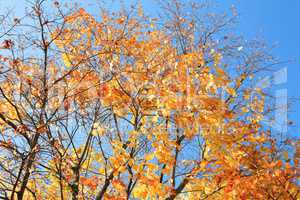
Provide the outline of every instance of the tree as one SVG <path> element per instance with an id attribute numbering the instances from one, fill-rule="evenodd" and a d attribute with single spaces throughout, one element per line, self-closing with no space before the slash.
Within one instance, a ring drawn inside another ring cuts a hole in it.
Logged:
<path id="1" fill-rule="evenodd" d="M 2 41 L 0 82 L 0 124 L 1 130 L 0 149 L 0 193 L 2 199 L 98 199 L 299 199 L 299 140 L 278 140 L 272 129 L 260 122 L 271 110 L 264 104 L 272 102 L 265 91 L 252 85 L 263 72 L 276 63 L 260 41 L 247 42 L 241 38 L 230 34 L 231 27 L 235 22 L 237 15 L 213 15 L 205 12 L 208 8 L 203 4 L 191 3 L 187 8 L 178 1 L 159 2 L 164 14 L 158 19 L 145 16 L 141 4 L 114 12 L 102 7 L 100 16 L 94 16 L 82 8 L 74 6 L 65 7 L 58 2 L 50 3 L 44 0 L 36 0 L 22 18 L 13 20 L 13 24 L 9 26 L 10 18 L 4 18 L 1 22 L 5 27 L 0 34 Z M 199 10 L 205 13 L 199 17 Z"/>

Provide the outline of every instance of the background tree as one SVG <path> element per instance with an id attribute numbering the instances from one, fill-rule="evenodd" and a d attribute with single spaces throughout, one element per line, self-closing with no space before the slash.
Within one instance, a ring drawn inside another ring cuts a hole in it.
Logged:
<path id="1" fill-rule="evenodd" d="M 237 17 L 235 13 L 227 15 L 212 14 L 207 4 L 190 3 L 187 7 L 178 1 L 159 2 L 163 14 L 158 18 L 152 18 L 145 15 L 140 3 L 127 9 L 124 5 L 118 12 L 100 7 L 98 16 L 90 14 L 82 8 L 70 5 L 66 7 L 57 2 L 39 0 L 31 3 L 23 18 L 17 19 L 3 18 L 1 61 L 0 112 L 1 135 L 0 144 L 0 193 L 2 199 L 191 199 L 299 199 L 299 186 L 297 180 L 299 173 L 299 140 L 279 140 L 271 128 L 263 125 L 261 121 L 274 107 L 265 107 L 265 102 L 271 105 L 272 99 L 260 88 L 254 87 L 259 75 L 278 63 L 259 40 L 248 42 L 234 35 L 232 29 Z"/>

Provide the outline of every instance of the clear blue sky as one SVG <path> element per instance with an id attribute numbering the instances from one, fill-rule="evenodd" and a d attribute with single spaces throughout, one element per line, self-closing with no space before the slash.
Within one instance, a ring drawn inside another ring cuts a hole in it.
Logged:
<path id="1" fill-rule="evenodd" d="M 300 32 L 300 0 L 222 0 L 216 0 L 217 3 L 223 7 L 229 8 L 231 5 L 235 5 L 241 16 L 240 20 L 239 31 L 247 38 L 251 39 L 258 35 L 258 34 L 264 36 L 268 44 L 272 44 L 276 43 L 278 44 L 277 48 L 273 50 L 273 54 L 284 61 L 289 60 L 293 60 L 292 62 L 279 67 L 288 67 L 288 79 L 287 83 L 280 86 L 282 88 L 288 88 L 288 96 L 291 98 L 300 98 L 300 91 L 298 88 L 300 85 Z M 15 6 L 18 14 L 25 6 L 25 0 L 0 0 L 0 11 L 5 7 L 10 7 Z M 294 103 L 290 117 L 296 123 L 299 128 L 300 126 L 300 101 Z M 155 12 L 155 0 L 143 0 L 146 12 Z M 82 1 L 78 0 L 77 2 L 81 2 L 85 4 L 98 2 L 95 0 L 88 0 Z M 71 2 L 71 0 L 65 0 L 65 2 Z M 295 129 L 298 133 L 298 128 Z"/>

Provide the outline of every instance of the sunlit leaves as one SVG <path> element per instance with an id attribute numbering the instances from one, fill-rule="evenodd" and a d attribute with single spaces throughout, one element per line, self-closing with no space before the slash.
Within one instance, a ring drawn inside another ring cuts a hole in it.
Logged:
<path id="1" fill-rule="evenodd" d="M 292 149 L 279 149 L 277 140 L 262 122 L 265 116 L 267 97 L 263 90 L 246 83 L 256 74 L 243 72 L 244 66 L 235 66 L 236 62 L 228 60 L 228 52 L 217 47 L 213 38 L 208 41 L 198 41 L 195 29 L 198 23 L 184 16 L 179 16 L 172 20 L 166 22 L 146 17 L 140 4 L 131 14 L 123 10 L 113 13 L 103 10 L 100 17 L 96 17 L 81 8 L 72 10 L 68 15 L 59 15 L 59 22 L 48 26 L 49 21 L 40 25 L 47 30 L 47 39 L 52 39 L 52 44 L 42 40 L 41 52 L 27 59 L 0 57 L 2 62 L 9 70 L 1 75 L 0 112 L 1 137 L 0 141 L 1 157 L 1 173 L 0 178 L 9 176 L 11 182 L 3 184 L 8 194 L 15 189 L 15 196 L 22 184 L 27 181 L 23 199 L 119 199 L 263 199 L 267 198 L 282 199 L 297 198 L 299 188 L 295 180 L 299 175 L 299 144 L 295 141 L 286 141 L 284 146 Z M 16 48 L 17 44 L 5 40 L 3 44 L 5 51 Z M 37 19 L 42 10 L 35 10 Z M 22 179 L 17 180 L 18 170 Z M 37 46 L 37 41 L 30 41 Z M 235 67 L 237 73 L 231 71 Z"/>

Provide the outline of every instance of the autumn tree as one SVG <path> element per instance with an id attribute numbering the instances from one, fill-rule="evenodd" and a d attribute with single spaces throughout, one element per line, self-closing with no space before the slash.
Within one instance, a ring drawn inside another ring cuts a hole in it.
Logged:
<path id="1" fill-rule="evenodd" d="M 272 99 L 266 91 L 254 85 L 259 76 L 278 63 L 270 54 L 264 43 L 259 40 L 247 41 L 233 32 L 238 17 L 235 11 L 230 14 L 211 13 L 211 7 L 205 3 L 193 3 L 186 5 L 176 0 L 156 2 L 162 13 L 157 18 L 147 16 L 139 3 L 128 8 L 126 4 L 117 11 L 112 11 L 100 5 L 99 13 L 90 13 L 76 5 L 42 0 L 37 0 L 30 3 L 23 16 L 18 18 L 1 17 L 0 87 L 0 199 L 36 199 L 97 199 L 267 199 L 299 199 L 299 140 L 292 139 L 279 140 L 273 129 L 262 123 L 263 118 L 272 112 Z"/>

